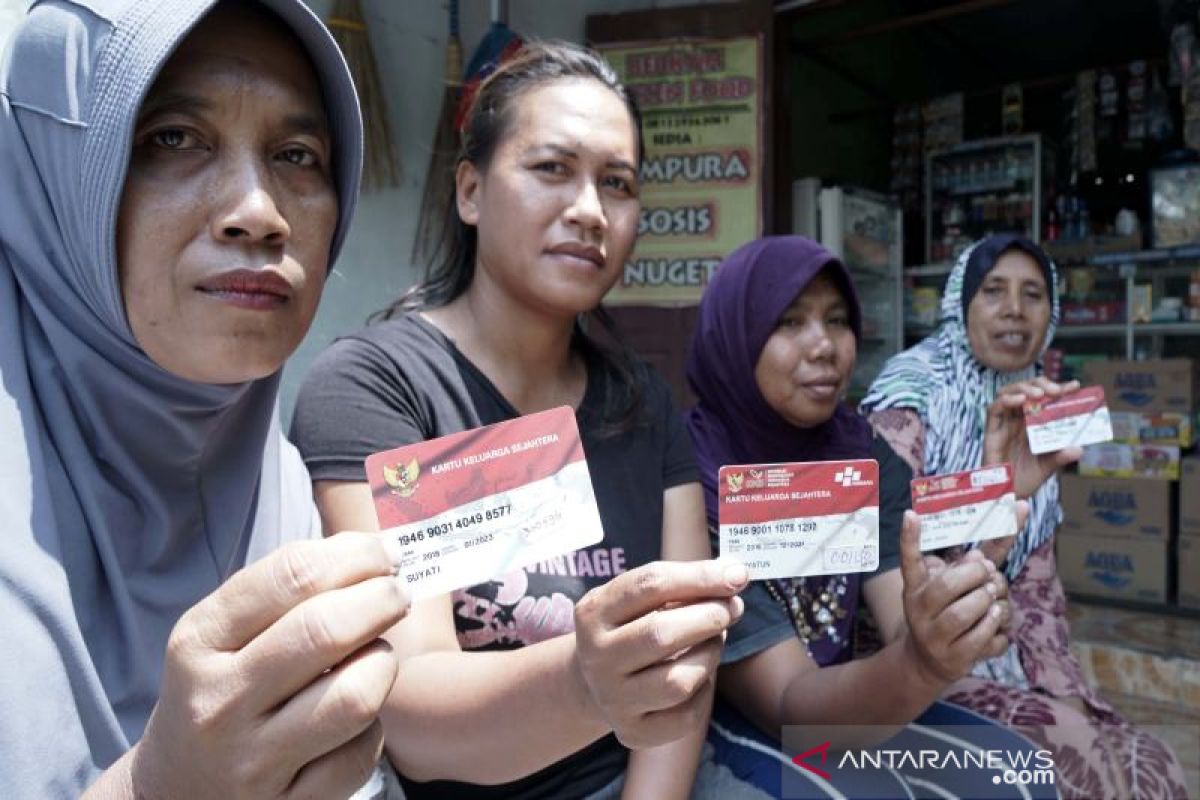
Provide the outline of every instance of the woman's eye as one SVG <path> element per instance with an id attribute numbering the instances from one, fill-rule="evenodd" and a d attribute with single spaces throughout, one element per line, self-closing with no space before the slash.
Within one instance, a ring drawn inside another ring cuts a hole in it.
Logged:
<path id="1" fill-rule="evenodd" d="M 164 128 L 152 133 L 150 138 L 153 143 L 165 149 L 176 150 L 187 149 L 196 145 L 196 139 L 181 128 Z"/>
<path id="2" fill-rule="evenodd" d="M 621 176 L 609 176 L 604 179 L 604 185 L 608 187 L 613 188 L 623 193 L 632 195 L 634 193 L 631 181 Z"/>
<path id="3" fill-rule="evenodd" d="M 793 317 L 784 317 L 778 322 L 778 327 L 783 328 L 791 328 L 798 327 L 801 323 L 800 319 Z"/>
<path id="4" fill-rule="evenodd" d="M 535 170 L 554 175 L 562 175 L 566 173 L 566 166 L 558 162 L 542 162 L 535 165 Z"/>
<path id="5" fill-rule="evenodd" d="M 280 158 L 292 165 L 306 167 L 311 166 L 315 166 L 318 162 L 316 155 L 306 148 L 298 147 L 292 147 L 284 150 L 280 153 Z"/>
<path id="6" fill-rule="evenodd" d="M 835 327 L 845 327 L 849 325 L 849 321 L 848 317 L 840 316 L 830 318 L 827 322 L 828 325 Z"/>

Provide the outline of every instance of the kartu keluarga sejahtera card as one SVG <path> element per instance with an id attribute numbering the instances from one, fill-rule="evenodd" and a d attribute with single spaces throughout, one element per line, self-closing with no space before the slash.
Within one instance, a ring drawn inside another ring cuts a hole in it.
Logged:
<path id="1" fill-rule="evenodd" d="M 840 461 L 737 465 L 723 466 L 718 474 L 719 555 L 745 563 L 752 580 L 875 571 L 879 562 L 879 478 L 876 460 L 848 460 Z"/>
<path id="2" fill-rule="evenodd" d="M 546 561 L 603 540 L 603 532 L 589 471 L 572 408 L 563 407 L 370 455 L 365 463 L 381 531 L 403 547 L 399 576 L 414 601 L 464 588 L 540 561 Z"/>
<path id="3" fill-rule="evenodd" d="M 1113 436 L 1109 411 L 1106 402 L 1103 387 L 1092 386 L 1052 399 L 1041 398 L 1027 400 L 1023 406 L 1027 436 L 1032 454 L 1039 454 L 1057 451 L 1072 445 L 1083 446 L 1112 440 Z"/>
<path id="4" fill-rule="evenodd" d="M 921 527 L 920 550 L 925 551 L 1015 535 L 1017 531 L 1016 509 L 1011 466 L 1007 463 L 950 474 L 915 478 L 910 483 L 913 510 L 919 514 Z"/>

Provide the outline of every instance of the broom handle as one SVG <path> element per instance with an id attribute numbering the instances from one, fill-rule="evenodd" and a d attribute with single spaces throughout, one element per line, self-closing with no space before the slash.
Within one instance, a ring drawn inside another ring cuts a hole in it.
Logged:
<path id="1" fill-rule="evenodd" d="M 507 24 L 508 20 L 509 5 L 507 0 L 491 0 L 491 19 L 492 23 L 502 23 Z"/>
<path id="2" fill-rule="evenodd" d="M 460 85 L 463 79 L 463 63 L 462 50 L 459 35 L 459 0 L 449 0 L 449 35 L 447 43 L 446 60 L 446 74 L 443 82 L 453 86 Z"/>

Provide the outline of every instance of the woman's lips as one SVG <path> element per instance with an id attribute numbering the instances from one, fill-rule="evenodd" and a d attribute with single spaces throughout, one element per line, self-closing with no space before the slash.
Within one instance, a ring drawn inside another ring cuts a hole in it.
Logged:
<path id="1" fill-rule="evenodd" d="M 818 400 L 829 400 L 837 398 L 839 389 L 839 382 L 835 381 L 814 381 L 800 384 L 802 390 L 812 398 Z"/>
<path id="2" fill-rule="evenodd" d="M 216 276 L 201 283 L 196 289 L 209 296 L 238 307 L 253 310 L 272 310 L 285 305 L 291 298 L 293 290 L 290 284 L 281 276 L 273 271 L 236 270 Z"/>
<path id="3" fill-rule="evenodd" d="M 1022 354 L 1027 350 L 1031 337 L 1027 332 L 1013 331 L 1006 331 L 994 335 L 993 340 L 1000 349 L 1014 353 Z"/>
<path id="4" fill-rule="evenodd" d="M 574 242 L 565 242 L 548 249 L 550 255 L 574 262 L 585 267 L 592 267 L 603 270 L 605 263 L 604 253 L 597 247 Z"/>

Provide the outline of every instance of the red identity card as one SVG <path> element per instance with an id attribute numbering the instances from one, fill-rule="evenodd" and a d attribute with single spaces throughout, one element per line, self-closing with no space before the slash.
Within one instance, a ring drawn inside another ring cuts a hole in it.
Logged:
<path id="1" fill-rule="evenodd" d="M 399 574 L 414 601 L 484 582 L 499 575 L 597 543 L 604 535 L 573 409 L 561 407 L 504 422 L 374 454 L 365 463 L 381 531 L 404 547 Z"/>
<path id="2" fill-rule="evenodd" d="M 719 554 L 746 564 L 752 580 L 875 571 L 879 562 L 879 508 L 878 465 L 874 459 L 723 466 L 719 472 Z"/>
<path id="3" fill-rule="evenodd" d="M 920 549 L 925 551 L 1014 535 L 1018 532 L 1011 466 L 1006 463 L 952 474 L 917 478 L 911 481 L 912 508 L 920 515 L 921 528 Z"/>
<path id="4" fill-rule="evenodd" d="M 1073 445 L 1081 446 L 1110 441 L 1113 437 L 1109 411 L 1105 400 L 1104 389 L 1100 386 L 1090 386 L 1054 399 L 1030 399 L 1025 402 L 1023 408 L 1028 439 L 1032 453 L 1037 454 L 1057 451 Z"/>

